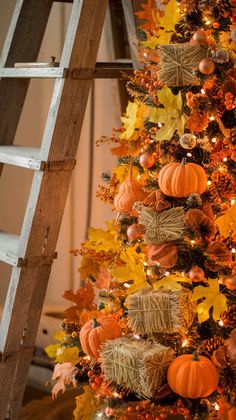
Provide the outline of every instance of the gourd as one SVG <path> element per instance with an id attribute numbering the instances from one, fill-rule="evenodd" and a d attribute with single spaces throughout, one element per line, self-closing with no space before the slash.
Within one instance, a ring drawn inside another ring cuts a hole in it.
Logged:
<path id="1" fill-rule="evenodd" d="M 105 317 L 98 320 L 95 317 L 84 324 L 80 331 L 80 340 L 83 351 L 89 356 L 94 359 L 98 358 L 100 354 L 100 350 L 101 346 L 105 341 L 117 338 L 121 336 L 121 329 L 117 322 L 114 318 L 109 317 Z"/>
<path id="2" fill-rule="evenodd" d="M 201 194 L 205 191 L 207 183 L 207 176 L 204 170 L 200 165 L 193 163 L 187 163 L 185 158 L 183 158 L 181 163 L 177 162 L 172 162 L 166 165 L 161 169 L 159 174 L 158 179 L 159 186 L 161 190 L 165 195 L 173 197 L 188 197 L 192 193 Z"/>
<path id="3" fill-rule="evenodd" d="M 218 375 L 216 367 L 209 359 L 204 356 L 199 356 L 196 351 L 192 354 L 187 354 L 181 355 L 172 361 L 168 369 L 167 376 L 167 380 L 170 387 L 175 393 L 185 398 L 189 398 L 194 399 L 207 397 L 216 390 L 218 383 Z"/>
<path id="4" fill-rule="evenodd" d="M 132 176 L 132 169 L 131 167 L 129 178 L 122 183 L 120 185 L 119 190 L 118 192 L 114 198 L 114 206 L 117 211 L 123 213 L 131 213 L 133 209 L 134 202 L 141 201 L 141 202 L 145 199 L 146 195 L 146 194 L 143 190 L 143 184 L 138 181 L 133 179 Z"/>

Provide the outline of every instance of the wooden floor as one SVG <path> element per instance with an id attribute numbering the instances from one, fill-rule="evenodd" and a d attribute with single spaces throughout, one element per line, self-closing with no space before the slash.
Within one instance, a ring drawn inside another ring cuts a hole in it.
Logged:
<path id="1" fill-rule="evenodd" d="M 73 391 L 69 391 L 62 395 L 55 401 L 53 401 L 51 395 L 47 394 L 42 391 L 33 389 L 31 388 L 27 388 L 25 394 L 22 408 L 21 409 L 19 420 L 72 420 L 73 416 L 73 411 L 75 407 L 75 396 L 78 395 L 78 390 Z"/>

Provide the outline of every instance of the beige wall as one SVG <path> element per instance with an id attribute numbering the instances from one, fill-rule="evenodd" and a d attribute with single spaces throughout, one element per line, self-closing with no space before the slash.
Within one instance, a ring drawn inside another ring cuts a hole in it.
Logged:
<path id="1" fill-rule="evenodd" d="M 46 302 L 60 304 L 65 303 L 61 296 L 66 288 L 77 288 L 79 283 L 77 271 L 78 260 L 69 254 L 70 249 L 79 246 L 86 236 L 86 231 L 85 227 L 87 211 L 88 182 L 90 149 L 89 136 L 91 132 L 91 99 L 86 112 L 77 158 L 77 164 L 73 176 L 57 247 L 58 258 L 54 263 L 48 289 Z M 20 232 L 22 222 L 31 184 L 32 176 L 31 171 L 25 169 L 5 166 L 0 182 L 0 229 L 16 233 Z M 41 141 L 53 86 L 53 82 L 45 80 L 32 80 L 15 139 L 15 144 L 39 146 Z M 113 127 L 119 127 L 120 107 L 116 80 L 100 80 L 95 82 L 94 93 L 94 131 L 93 135 L 95 140 L 101 135 L 110 135 Z M 70 12 L 71 4 L 54 3 L 52 11 L 38 61 L 48 61 L 52 55 L 59 59 Z M 93 146 L 94 151 L 92 209 L 91 219 L 94 226 L 102 226 L 104 221 L 112 217 L 110 209 L 95 198 L 96 190 L 102 171 L 111 168 L 114 163 L 106 147 L 97 148 Z M 113 52 L 109 18 L 107 15 L 100 48 L 98 61 L 111 61 L 113 57 Z M 9 21 L 12 9 L 15 4 L 15 0 L 0 0 L 0 47 L 2 45 Z M 0 262 L 0 304 L 5 295 L 10 275 L 10 267 Z"/>

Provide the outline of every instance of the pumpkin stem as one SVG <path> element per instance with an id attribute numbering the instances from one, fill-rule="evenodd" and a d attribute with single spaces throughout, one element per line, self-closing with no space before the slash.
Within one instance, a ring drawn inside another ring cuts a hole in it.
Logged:
<path id="1" fill-rule="evenodd" d="M 185 165 L 187 163 L 187 159 L 184 157 L 183 156 L 181 163 L 183 165 Z"/>
<path id="2" fill-rule="evenodd" d="M 92 328 L 96 328 L 100 326 L 101 324 L 95 319 L 97 318 L 93 318 L 93 321 Z"/>
<path id="3" fill-rule="evenodd" d="M 192 360 L 195 361 L 199 361 L 199 359 L 197 351 L 195 351 L 193 352 L 193 356 Z"/>

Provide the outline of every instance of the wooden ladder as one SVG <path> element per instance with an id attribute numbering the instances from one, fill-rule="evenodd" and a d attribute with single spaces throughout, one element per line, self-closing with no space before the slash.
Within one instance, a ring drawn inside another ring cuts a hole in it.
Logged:
<path id="1" fill-rule="evenodd" d="M 117 71 L 130 69 L 116 66 L 96 65 L 96 58 L 106 10 L 108 5 L 108 0 L 73 0 L 71 16 L 59 66 L 50 66 L 42 68 L 33 65 L 14 67 L 15 62 L 34 62 L 37 57 L 53 2 L 53 0 L 17 0 L 0 61 L 0 164 L 10 164 L 31 169 L 35 172 L 20 236 L 0 231 L 0 260 L 12 265 L 12 272 L 0 327 L 0 420 L 17 419 L 27 379 L 27 375 L 34 349 L 35 338 L 37 331 L 59 232 L 80 136 L 89 91 L 93 77 L 117 77 Z M 42 142 L 40 148 L 16 146 L 13 142 L 30 78 L 45 78 L 55 78 L 55 83 Z M 122 0 L 124 10 L 130 28 L 130 0 Z M 133 42 L 132 28 L 129 32 Z"/>

